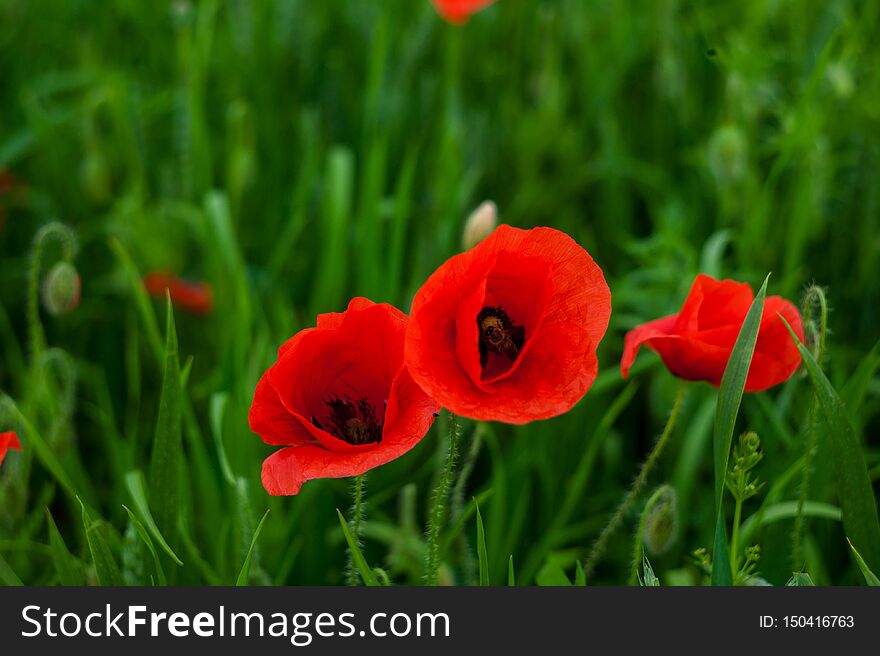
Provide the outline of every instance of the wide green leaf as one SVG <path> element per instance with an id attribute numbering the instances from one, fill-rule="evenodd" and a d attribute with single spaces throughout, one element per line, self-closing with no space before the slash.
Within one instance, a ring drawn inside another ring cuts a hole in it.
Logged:
<path id="1" fill-rule="evenodd" d="M 361 550 L 349 529 L 348 523 L 342 513 L 337 509 L 339 519 L 345 539 L 351 551 L 354 562 L 359 571 L 364 584 L 371 587 L 378 586 L 379 583 L 372 569 L 368 564 Z"/>
<path id="2" fill-rule="evenodd" d="M 171 537 L 176 536 L 177 516 L 180 509 L 180 478 L 183 455 L 182 451 L 181 428 L 182 419 L 181 404 L 182 393 L 176 332 L 170 298 L 166 298 L 166 336 L 164 356 L 164 370 L 159 409 L 153 445 L 150 472 L 150 491 L 153 498 L 149 499 L 156 525 L 163 535 Z"/>
<path id="3" fill-rule="evenodd" d="M 862 449 L 842 401 L 809 350 L 800 341 L 786 321 L 788 328 L 800 352 L 814 389 L 819 406 L 825 419 L 825 434 L 830 442 L 838 495 L 843 516 L 844 529 L 848 537 L 858 548 L 868 566 L 875 571 L 880 570 L 880 526 L 876 502 Z"/>
<path id="4" fill-rule="evenodd" d="M 548 560 L 539 571 L 536 576 L 536 584 L 539 586 L 571 586 L 572 584 L 570 580 L 560 565 L 555 560 Z"/>
<path id="5" fill-rule="evenodd" d="M 756 296 L 744 320 L 722 378 L 718 394 L 713 437 L 716 523 L 713 551 L 712 585 L 732 585 L 723 508 L 723 494 L 734 430 L 762 318 L 769 274 Z"/>

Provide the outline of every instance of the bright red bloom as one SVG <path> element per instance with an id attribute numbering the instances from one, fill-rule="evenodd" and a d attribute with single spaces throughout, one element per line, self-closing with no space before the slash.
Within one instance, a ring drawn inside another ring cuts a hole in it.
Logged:
<path id="1" fill-rule="evenodd" d="M 432 0 L 433 3 L 439 14 L 447 21 L 454 24 L 465 24 L 472 14 L 492 4 L 496 0 Z"/>
<path id="2" fill-rule="evenodd" d="M 442 406 L 457 414 L 481 420 L 498 420 L 516 425 L 565 413 L 588 391 L 597 373 L 596 349 L 607 328 L 611 311 L 611 296 L 602 272 L 588 253 L 567 235 L 548 227 L 523 230 L 502 225 L 477 246 L 448 260 L 429 278 L 415 296 L 406 342 L 406 361 L 415 381 Z"/>
<path id="3" fill-rule="evenodd" d="M 186 281 L 179 278 L 175 274 L 161 271 L 156 271 L 146 274 L 143 278 L 143 283 L 146 290 L 151 296 L 164 299 L 167 288 L 171 301 L 174 306 L 196 314 L 205 315 L 209 314 L 213 308 L 213 297 L 211 288 L 207 283 Z"/>
<path id="4" fill-rule="evenodd" d="M 686 380 L 702 380 L 719 386 L 737 337 L 754 298 L 753 290 L 749 284 L 730 280 L 717 280 L 701 273 L 696 279 L 680 312 L 639 326 L 627 333 L 621 365 L 622 376 L 626 377 L 640 346 L 645 345 L 658 353 L 672 374 Z M 801 362 L 800 354 L 778 313 L 782 314 L 802 342 L 804 337 L 802 322 L 798 310 L 788 301 L 777 296 L 766 298 L 755 349 L 745 388 L 747 392 L 761 391 L 785 381 L 795 372 Z"/>
<path id="5" fill-rule="evenodd" d="M 21 451 L 22 447 L 16 433 L 14 432 L 2 432 L 0 435 L 0 463 L 1 465 L 9 449 L 17 450 Z"/>
<path id="6" fill-rule="evenodd" d="M 271 495 L 294 495 L 306 480 L 354 476 L 393 460 L 413 448 L 427 433 L 439 408 L 414 382 L 404 364 L 404 337 L 408 320 L 406 315 L 387 304 L 376 304 L 364 298 L 354 298 L 345 312 L 318 315 L 316 328 L 303 329 L 279 348 L 278 361 L 259 379 L 249 417 L 250 427 L 268 444 L 286 446 L 263 461 L 262 481 L 265 488 Z"/>

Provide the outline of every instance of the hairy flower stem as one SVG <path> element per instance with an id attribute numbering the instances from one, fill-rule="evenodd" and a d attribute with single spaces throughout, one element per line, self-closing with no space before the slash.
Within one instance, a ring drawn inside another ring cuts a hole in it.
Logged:
<path id="1" fill-rule="evenodd" d="M 609 540 L 622 522 L 645 485 L 650 474 L 660 457 L 672 434 L 686 390 L 686 382 L 681 380 L 674 403 L 665 427 L 660 437 L 644 463 L 630 489 L 614 514 L 606 525 L 593 545 L 584 566 L 585 577 L 588 581 L 605 550 Z"/>
<path id="2" fill-rule="evenodd" d="M 738 561 L 739 537 L 743 501 L 738 495 L 735 500 L 735 507 L 730 545 L 730 561 L 732 581 L 736 584 L 738 576 Z"/>
<path id="3" fill-rule="evenodd" d="M 470 445 L 464 458 L 452 492 L 450 505 L 451 513 L 450 518 L 452 522 L 456 522 L 462 514 L 464 509 L 464 497 L 469 477 L 473 470 L 481 448 L 484 424 L 478 423 L 473 432 Z M 469 581 L 474 580 L 476 568 L 472 551 L 468 547 L 468 542 L 464 531 L 458 535 L 458 548 L 464 580 Z"/>
<path id="4" fill-rule="evenodd" d="M 78 249 L 76 236 L 72 229 L 59 222 L 52 222 L 43 226 L 35 235 L 30 254 L 30 265 L 28 276 L 27 316 L 30 341 L 32 363 L 35 362 L 46 346 L 45 336 L 39 314 L 39 291 L 41 263 L 44 245 L 50 240 L 54 239 L 60 243 L 62 250 L 62 259 L 70 263 L 74 258 Z"/>
<path id="5" fill-rule="evenodd" d="M 446 509 L 454 472 L 458 446 L 459 430 L 457 417 L 452 413 L 448 413 L 449 423 L 449 443 L 446 461 L 433 497 L 429 514 L 429 520 L 426 535 L 427 546 L 426 551 L 426 565 L 424 579 L 426 585 L 433 586 L 438 584 L 439 560 L 439 537 L 446 518 Z"/>
<path id="6" fill-rule="evenodd" d="M 807 419 L 807 436 L 804 461 L 797 509 L 792 540 L 792 560 L 791 565 L 794 571 L 798 571 L 803 565 L 802 542 L 806 523 L 803 512 L 804 506 L 808 498 L 812 464 L 812 460 L 815 448 L 815 421 L 817 397 L 814 391 L 811 396 Z M 823 289 L 816 285 L 812 285 L 805 294 L 803 308 L 803 318 L 808 327 L 813 329 L 812 344 L 816 361 L 821 368 L 827 329 L 827 303 Z M 818 306 L 818 327 L 813 320 L 814 306 Z"/>
<path id="7" fill-rule="evenodd" d="M 359 549 L 362 547 L 362 532 L 364 509 L 364 504 L 363 500 L 365 491 L 366 474 L 360 474 L 354 478 L 352 485 L 352 506 L 350 511 L 349 526 L 351 534 Z M 360 575 L 354 563 L 354 559 L 352 550 L 347 548 L 346 579 L 346 584 L 350 586 L 357 586 L 360 582 Z"/>

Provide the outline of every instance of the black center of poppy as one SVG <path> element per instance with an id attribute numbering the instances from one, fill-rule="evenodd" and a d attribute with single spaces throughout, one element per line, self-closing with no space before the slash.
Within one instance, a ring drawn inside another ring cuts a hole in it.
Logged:
<path id="1" fill-rule="evenodd" d="M 481 367 L 486 367 L 490 351 L 502 355 L 515 362 L 524 344 L 525 338 L 525 328 L 515 323 L 501 306 L 485 306 L 478 315 L 477 320 L 479 332 L 479 346 Z"/>
<path id="2" fill-rule="evenodd" d="M 313 422 L 317 427 L 330 433 L 342 440 L 353 445 L 361 445 L 381 442 L 384 422 L 377 418 L 374 406 L 365 398 L 356 401 L 351 399 L 348 395 L 340 396 L 333 395 L 323 400 L 329 411 L 327 419 L 330 424 L 326 427 L 322 426 L 313 416 Z"/>

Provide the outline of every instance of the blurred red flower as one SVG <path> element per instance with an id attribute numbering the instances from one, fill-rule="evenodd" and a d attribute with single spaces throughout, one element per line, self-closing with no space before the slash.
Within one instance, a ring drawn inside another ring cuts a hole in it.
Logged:
<path id="1" fill-rule="evenodd" d="M 753 290 L 749 284 L 730 280 L 717 280 L 701 273 L 696 279 L 680 312 L 639 326 L 627 333 L 621 365 L 621 373 L 625 379 L 641 345 L 645 345 L 658 353 L 671 373 L 682 379 L 706 381 L 717 387 L 720 383 L 742 324 L 754 298 Z M 747 392 L 761 391 L 787 380 L 801 364 L 800 354 L 778 313 L 787 320 L 801 341 L 804 337 L 801 316 L 793 304 L 778 296 L 766 298 L 755 349 L 745 388 Z"/>
<path id="2" fill-rule="evenodd" d="M 0 463 L 1 465 L 9 449 L 18 450 L 20 451 L 22 448 L 16 432 L 2 432 L 0 435 Z"/>
<path id="3" fill-rule="evenodd" d="M 406 361 L 414 379 L 436 401 L 454 413 L 481 420 L 497 420 L 516 425 L 565 413 L 589 390 L 597 373 L 596 349 L 607 328 L 611 311 L 611 296 L 602 272 L 587 252 L 568 235 L 548 227 L 524 230 L 502 225 L 477 246 L 446 261 L 416 293 L 406 340 Z"/>
<path id="4" fill-rule="evenodd" d="M 472 14 L 492 4 L 496 0 L 432 0 L 433 3 L 439 14 L 447 21 L 454 24 L 464 24 Z"/>
<path id="5" fill-rule="evenodd" d="M 201 282 L 192 282 L 181 279 L 171 272 L 155 271 L 146 274 L 143 278 L 143 283 L 147 293 L 156 298 L 164 298 L 167 289 L 174 306 L 196 314 L 207 315 L 213 310 L 213 300 L 212 289 L 208 284 Z"/>
<path id="6" fill-rule="evenodd" d="M 263 462 L 262 483 L 271 495 L 294 495 L 305 481 L 318 478 L 335 478 L 357 475 L 397 458 L 414 447 L 428 431 L 439 408 L 415 383 L 404 365 L 404 337 L 408 320 L 405 314 L 387 304 L 376 304 L 364 298 L 354 298 L 345 312 L 318 315 L 316 328 L 303 329 L 280 347 L 277 362 L 265 372 L 257 385 L 249 416 L 250 426 L 267 444 L 285 446 Z"/>
<path id="7" fill-rule="evenodd" d="M 27 188 L 26 183 L 15 176 L 7 169 L 0 169 L 0 232 L 5 228 L 6 220 L 6 210 L 9 206 L 21 201 L 21 199 L 25 193 Z"/>

